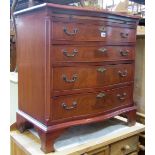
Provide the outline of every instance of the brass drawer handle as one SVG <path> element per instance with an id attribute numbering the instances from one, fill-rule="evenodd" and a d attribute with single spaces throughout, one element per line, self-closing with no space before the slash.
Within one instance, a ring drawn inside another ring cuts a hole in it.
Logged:
<path id="1" fill-rule="evenodd" d="M 121 96 L 121 94 L 117 94 L 118 99 L 121 100 L 125 100 L 126 98 L 124 97 L 128 94 L 127 93 L 123 93 Z"/>
<path id="2" fill-rule="evenodd" d="M 128 71 L 126 69 L 125 71 L 121 72 L 123 71 L 118 71 L 118 74 L 122 77 L 126 77 L 128 75 Z"/>
<path id="3" fill-rule="evenodd" d="M 105 48 L 100 48 L 97 50 L 103 53 L 104 53 L 108 50 Z"/>
<path id="4" fill-rule="evenodd" d="M 120 50 L 121 57 L 122 56 L 128 56 L 129 51 L 127 50 Z"/>
<path id="5" fill-rule="evenodd" d="M 70 54 L 66 51 L 68 50 L 63 50 L 63 54 L 67 57 L 74 57 L 78 52 L 77 48 L 76 50 L 75 48 L 71 54 Z"/>
<path id="6" fill-rule="evenodd" d="M 102 67 L 101 67 L 97 69 L 97 71 L 102 73 L 106 71 L 106 68 Z"/>
<path id="7" fill-rule="evenodd" d="M 75 73 L 70 81 L 69 78 L 68 80 L 66 75 L 62 75 L 62 77 L 65 82 L 72 83 L 76 81 L 78 77 Z"/>
<path id="8" fill-rule="evenodd" d="M 72 104 L 73 105 L 69 107 L 65 104 L 67 103 L 62 103 L 62 107 L 66 110 L 70 110 L 76 108 L 77 106 L 77 102 L 74 101 Z"/>
<path id="9" fill-rule="evenodd" d="M 126 145 L 121 148 L 122 151 L 126 151 L 132 148 L 128 145 Z"/>
<path id="10" fill-rule="evenodd" d="M 98 94 L 97 94 L 96 98 L 102 98 L 106 96 L 107 95 L 103 92 L 102 92 Z"/>
<path id="11" fill-rule="evenodd" d="M 69 32 L 65 26 L 63 29 L 64 33 L 70 36 L 76 35 L 77 34 L 79 30 L 76 28 L 74 28 L 72 32 Z"/>
<path id="12" fill-rule="evenodd" d="M 121 38 L 128 38 L 129 34 L 127 33 L 125 33 L 121 32 L 120 34 Z"/>

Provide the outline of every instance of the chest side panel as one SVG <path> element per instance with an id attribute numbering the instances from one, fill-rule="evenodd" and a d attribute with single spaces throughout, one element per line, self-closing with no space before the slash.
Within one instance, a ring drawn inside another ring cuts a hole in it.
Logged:
<path id="1" fill-rule="evenodd" d="M 49 53 L 47 52 L 48 50 L 46 46 L 44 45 L 48 44 L 47 41 L 46 37 L 47 25 L 44 11 L 37 11 L 35 12 L 31 12 L 27 14 L 22 14 L 16 17 L 17 29 L 17 49 L 19 81 L 19 110 L 20 110 L 26 113 L 36 119 L 42 122 L 44 122 L 45 118 L 45 106 L 48 101 L 48 85 L 49 85 L 48 81 L 49 71 L 48 73 L 49 64 L 48 57 L 50 57 Z"/>

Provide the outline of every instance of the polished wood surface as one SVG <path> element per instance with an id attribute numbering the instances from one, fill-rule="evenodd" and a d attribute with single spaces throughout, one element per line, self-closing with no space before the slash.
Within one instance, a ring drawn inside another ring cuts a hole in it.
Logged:
<path id="1" fill-rule="evenodd" d="M 137 17 L 126 16 L 118 14 L 102 11 L 77 8 L 51 4 L 44 4 L 23 10 L 15 13 L 17 25 L 17 53 L 19 76 L 19 110 L 17 113 L 17 120 L 18 128 L 24 130 L 32 125 L 37 129 L 41 139 L 41 147 L 44 152 L 54 151 L 53 146 L 48 144 L 53 144 L 55 138 L 58 137 L 63 130 L 71 126 L 90 123 L 105 120 L 122 113 L 126 113 L 129 125 L 134 125 L 136 115 L 136 108 L 133 103 L 133 99 L 132 95 L 133 91 L 134 71 L 136 28 L 138 21 Z"/>
<path id="2" fill-rule="evenodd" d="M 86 24 L 67 23 L 58 22 L 54 22 L 53 25 L 53 29 L 55 30 L 51 33 L 53 34 L 52 37 L 53 40 L 58 40 L 77 41 L 93 41 L 116 42 L 135 42 L 136 36 L 133 34 L 137 33 L 135 29 L 124 28 L 124 29 L 117 27 L 106 26 L 100 25 L 94 25 L 87 23 L 89 24 L 84 23 Z"/>
<path id="3" fill-rule="evenodd" d="M 102 45 L 94 46 L 90 46 L 70 45 L 54 45 L 52 48 L 53 53 L 53 57 L 50 58 L 53 59 L 54 62 L 52 63 L 69 62 L 103 62 L 108 61 L 125 60 L 134 60 L 135 56 L 135 51 L 134 47 L 130 46 L 105 46 L 107 45 L 100 46 Z"/>
<path id="4" fill-rule="evenodd" d="M 121 83 L 129 81 L 133 81 L 133 65 L 131 64 L 120 64 L 118 65 L 97 66 L 91 66 L 82 67 L 84 66 L 76 67 L 58 67 L 53 69 L 53 88 L 54 90 L 73 89 L 89 88 L 102 87 L 107 85 L 111 85 L 119 83 Z"/>
<path id="5" fill-rule="evenodd" d="M 41 150 L 45 152 L 46 153 L 52 152 L 51 151 L 51 149 L 54 150 L 54 146 L 50 144 L 54 144 L 54 141 L 63 133 L 65 129 L 57 130 L 53 132 L 47 133 L 43 132 L 39 129 L 36 129 L 39 135 L 41 142 Z"/>
<path id="6" fill-rule="evenodd" d="M 124 88 L 112 89 L 114 90 L 103 91 L 92 93 L 72 95 L 65 96 L 59 97 L 54 98 L 54 100 L 52 104 L 52 107 L 51 118 L 54 120 L 69 118 L 78 118 L 78 116 L 81 116 L 93 114 L 100 114 L 109 110 L 110 110 L 126 105 L 130 105 L 132 102 L 132 87 L 122 87 Z"/>
<path id="7" fill-rule="evenodd" d="M 120 18 L 125 19 L 125 18 L 132 23 L 137 23 L 140 17 L 139 16 L 135 16 L 128 14 L 124 14 L 116 12 L 109 11 L 100 9 L 88 8 L 88 7 L 86 8 L 73 6 L 61 5 L 50 3 L 46 3 L 33 7 L 19 11 L 16 12 L 15 15 L 23 14 L 24 13 L 28 13 L 32 11 L 35 11 L 41 8 L 41 9 L 47 7 L 45 8 L 50 8 L 51 11 L 54 12 L 58 13 L 59 10 L 61 14 L 64 10 L 67 14 L 73 13 L 71 14 L 76 13 L 76 15 L 81 15 L 80 13 L 84 14 L 83 15 L 87 14 L 91 14 L 89 16 L 91 17 L 92 13 L 93 13 L 94 16 L 93 15 L 92 17 L 97 16 L 98 17 L 105 17 L 109 16 L 110 19 L 112 16 L 116 16 L 116 18 L 120 19 L 122 19 Z M 99 15 L 100 13 L 100 16 Z"/>
<path id="8" fill-rule="evenodd" d="M 19 109 L 20 109 L 29 114 L 38 120 L 45 122 L 46 113 L 45 115 L 46 110 L 45 109 L 45 105 L 48 101 L 49 99 L 49 105 L 50 103 L 50 96 L 48 98 L 48 93 L 51 94 L 48 90 L 49 85 L 48 80 L 48 67 L 50 66 L 48 61 L 48 57 L 49 57 L 47 48 L 45 49 L 46 40 L 44 40 L 45 35 L 46 37 L 46 33 L 45 31 L 47 23 L 47 19 L 44 19 L 44 14 L 40 12 L 36 12 L 35 14 L 31 14 L 28 16 L 22 16 L 22 18 L 17 18 L 16 20 L 18 24 L 17 25 L 17 51 L 18 71 L 19 75 L 18 77 L 19 83 L 18 81 L 19 103 Z M 43 20 L 38 20 L 38 19 L 42 19 Z M 37 111 L 36 108 L 36 104 L 37 106 Z"/>

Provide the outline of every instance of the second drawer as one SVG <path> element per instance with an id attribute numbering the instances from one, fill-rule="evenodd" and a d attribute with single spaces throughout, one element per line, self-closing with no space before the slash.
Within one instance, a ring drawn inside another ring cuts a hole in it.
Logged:
<path id="1" fill-rule="evenodd" d="M 53 51 L 52 57 L 53 55 L 53 61 L 56 62 L 101 62 L 108 61 L 125 60 L 134 60 L 135 53 L 134 48 L 135 47 L 129 46 L 85 46 L 71 45 L 73 46 L 61 45 L 55 45 L 53 46 L 52 47 Z"/>
<path id="2" fill-rule="evenodd" d="M 133 81 L 133 69 L 134 65 L 132 64 L 119 64 L 117 65 L 95 66 L 85 66 L 65 67 L 57 67 L 53 69 L 53 81 L 50 81 L 53 83 L 53 87 L 54 91 L 67 90 L 79 89 L 84 88 L 94 88 L 121 83 L 126 82 Z"/>

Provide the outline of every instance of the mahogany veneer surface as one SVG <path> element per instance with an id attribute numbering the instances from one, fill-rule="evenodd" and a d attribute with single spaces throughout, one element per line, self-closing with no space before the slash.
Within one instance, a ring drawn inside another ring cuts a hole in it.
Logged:
<path id="1" fill-rule="evenodd" d="M 114 84 L 121 83 L 129 81 L 133 81 L 133 65 L 131 64 L 118 64 L 120 65 L 93 66 L 90 67 L 90 66 L 62 67 L 55 67 L 53 70 L 53 88 L 54 90 L 71 89 L 77 89 L 88 88 L 101 87 Z M 68 80 L 74 80 L 73 82 L 69 82 Z M 103 69 L 103 73 L 102 71 Z"/>
<path id="2" fill-rule="evenodd" d="M 54 22 L 53 25 L 53 29 L 54 29 L 52 37 L 55 40 L 66 40 L 83 41 L 108 41 L 110 40 L 112 42 L 135 42 L 135 30 L 133 29 L 124 28 L 124 29 L 117 27 L 107 26 L 97 25 L 89 23 L 90 24 L 84 23 L 78 23 L 76 24 L 71 22 L 71 23 Z M 71 36 L 64 33 L 64 30 L 66 27 L 67 31 L 72 31 L 77 30 L 76 34 Z M 101 37 L 101 33 L 103 28 L 103 32 L 106 31 L 106 37 Z M 121 34 L 128 34 L 128 37 L 121 37 Z"/>
<path id="3" fill-rule="evenodd" d="M 17 26 L 17 54 L 19 77 L 19 110 L 17 113 L 17 125 L 21 132 L 29 127 L 34 126 L 38 132 L 41 139 L 41 149 L 45 152 L 49 152 L 54 150 L 53 144 L 55 139 L 68 127 L 75 125 L 95 122 L 104 120 L 124 112 L 127 116 L 129 125 L 134 125 L 136 109 L 133 102 L 133 92 L 134 70 L 135 52 L 136 30 L 138 21 L 138 17 L 113 13 L 104 11 L 51 4 L 44 4 L 20 11 L 15 13 Z"/>
<path id="4" fill-rule="evenodd" d="M 51 59 L 53 58 L 53 63 L 68 62 L 100 62 L 107 61 L 126 60 L 134 60 L 135 52 L 133 47 L 129 46 L 102 46 L 98 45 L 94 46 L 88 46 L 70 45 L 55 45 L 52 50 L 53 52 L 53 56 Z"/>

